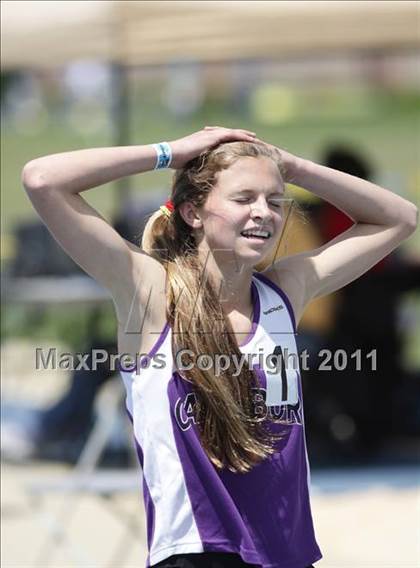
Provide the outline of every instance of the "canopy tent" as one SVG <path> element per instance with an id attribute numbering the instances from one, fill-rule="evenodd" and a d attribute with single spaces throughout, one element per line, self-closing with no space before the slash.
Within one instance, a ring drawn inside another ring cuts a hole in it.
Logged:
<path id="1" fill-rule="evenodd" d="M 420 46 L 420 4 L 416 1 L 186 1 L 58 1 L 26 1 L 4 0 L 1 4 L 2 19 L 1 58 L 3 70 L 52 68 L 82 59 L 96 59 L 113 64 L 113 109 L 115 130 L 114 145 L 130 144 L 129 134 L 130 110 L 126 71 L 129 66 L 147 66 L 196 61 L 216 62 L 261 59 L 279 60 L 288 57 L 354 53 L 390 51 L 403 48 L 416 49 Z M 120 205 L 128 192 L 130 179 L 124 178 L 116 182 Z"/>
<path id="2" fill-rule="evenodd" d="M 181 2 L 175 1 L 59 1 L 5 1 L 1 2 L 2 18 L 2 69 L 25 67 L 50 67 L 64 64 L 77 59 L 95 58 L 127 65 L 153 65 L 182 60 L 217 61 L 259 58 L 277 58 L 289 55 L 338 51 L 383 50 L 420 46 L 420 3 L 415 1 L 274 1 L 228 2 L 200 1 Z"/>

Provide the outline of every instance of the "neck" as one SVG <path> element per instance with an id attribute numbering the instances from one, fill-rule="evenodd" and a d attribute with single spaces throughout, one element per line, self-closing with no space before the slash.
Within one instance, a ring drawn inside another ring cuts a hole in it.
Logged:
<path id="1" fill-rule="evenodd" d="M 249 306 L 251 299 L 251 286 L 253 270 L 253 266 L 240 265 L 237 259 L 228 258 L 206 252 L 202 257 L 205 264 L 206 277 L 210 277 L 221 302 L 224 312 L 228 314 L 234 311 L 245 312 L 249 311 Z"/>

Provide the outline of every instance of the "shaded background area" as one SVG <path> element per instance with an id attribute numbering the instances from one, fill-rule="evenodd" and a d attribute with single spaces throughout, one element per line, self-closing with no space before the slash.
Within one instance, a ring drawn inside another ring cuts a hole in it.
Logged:
<path id="1" fill-rule="evenodd" d="M 102 424 L 120 394 L 112 390 L 117 378 L 105 364 L 94 372 L 47 371 L 35 370 L 35 347 L 55 347 L 60 352 L 88 352 L 94 347 L 115 350 L 116 326 L 112 301 L 61 250 L 38 219 L 19 181 L 24 163 L 37 156 L 80 148 L 172 140 L 212 123 L 255 130 L 259 137 L 300 156 L 370 179 L 419 204 L 420 142 L 419 2 L 6 2 L 2 4 L 1 145 L 2 384 L 3 388 L 2 429 L 6 434 L 1 452 L 14 476 L 23 467 L 65 463 L 76 468 L 87 463 L 91 471 L 113 467 L 129 470 L 134 464 L 121 407 L 108 431 Z M 418 467 L 420 430 L 420 238 L 418 232 L 368 273 L 338 293 L 312 303 L 305 314 L 297 337 L 300 350 L 309 350 L 310 371 L 303 373 L 308 451 L 316 473 L 328 472 L 326 485 L 334 483 L 336 469 L 378 467 Z M 145 219 L 168 195 L 172 171 L 150 172 L 88 191 L 84 196 L 125 238 L 137 241 Z M 290 186 L 291 193 L 306 213 L 306 222 L 293 214 L 284 245 L 284 255 L 321 245 L 346 228 L 347 218 L 301 188 Z M 321 349 L 346 352 L 347 364 L 343 366 L 343 353 L 322 370 Z M 329 565 L 345 565 L 346 555 L 340 552 Z M 377 371 L 372 370 L 372 350 L 377 352 Z M 360 353 L 360 371 L 356 366 L 358 349 Z"/>

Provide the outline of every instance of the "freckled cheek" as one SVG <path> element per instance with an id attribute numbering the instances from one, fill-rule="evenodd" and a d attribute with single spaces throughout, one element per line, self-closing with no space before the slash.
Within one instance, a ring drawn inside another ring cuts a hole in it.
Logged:
<path id="1" fill-rule="evenodd" d="M 232 242 L 232 239 L 236 237 L 238 230 L 230 223 L 220 221 L 216 222 L 211 227 L 207 226 L 206 234 L 208 239 L 215 243 L 222 243 L 226 241 Z"/>
<path id="2" fill-rule="evenodd" d="M 218 232 L 222 231 L 225 232 L 236 232 L 241 225 L 242 221 L 243 220 L 236 218 L 239 217 L 232 212 L 225 209 L 221 210 L 216 210 L 213 214 L 208 216 L 206 220 L 206 227 L 209 231 L 213 232 L 217 231 Z"/>

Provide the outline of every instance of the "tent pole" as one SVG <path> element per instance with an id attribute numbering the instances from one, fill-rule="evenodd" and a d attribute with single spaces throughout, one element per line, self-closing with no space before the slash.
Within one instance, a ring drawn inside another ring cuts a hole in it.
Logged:
<path id="1" fill-rule="evenodd" d="M 128 67 L 118 62 L 111 62 L 111 92 L 112 90 L 111 100 L 112 144 L 116 146 L 130 145 L 130 116 L 131 114 L 128 79 Z M 131 187 L 131 177 L 125 177 L 114 182 L 114 211 L 116 215 L 122 208 L 124 203 L 129 199 Z"/>

